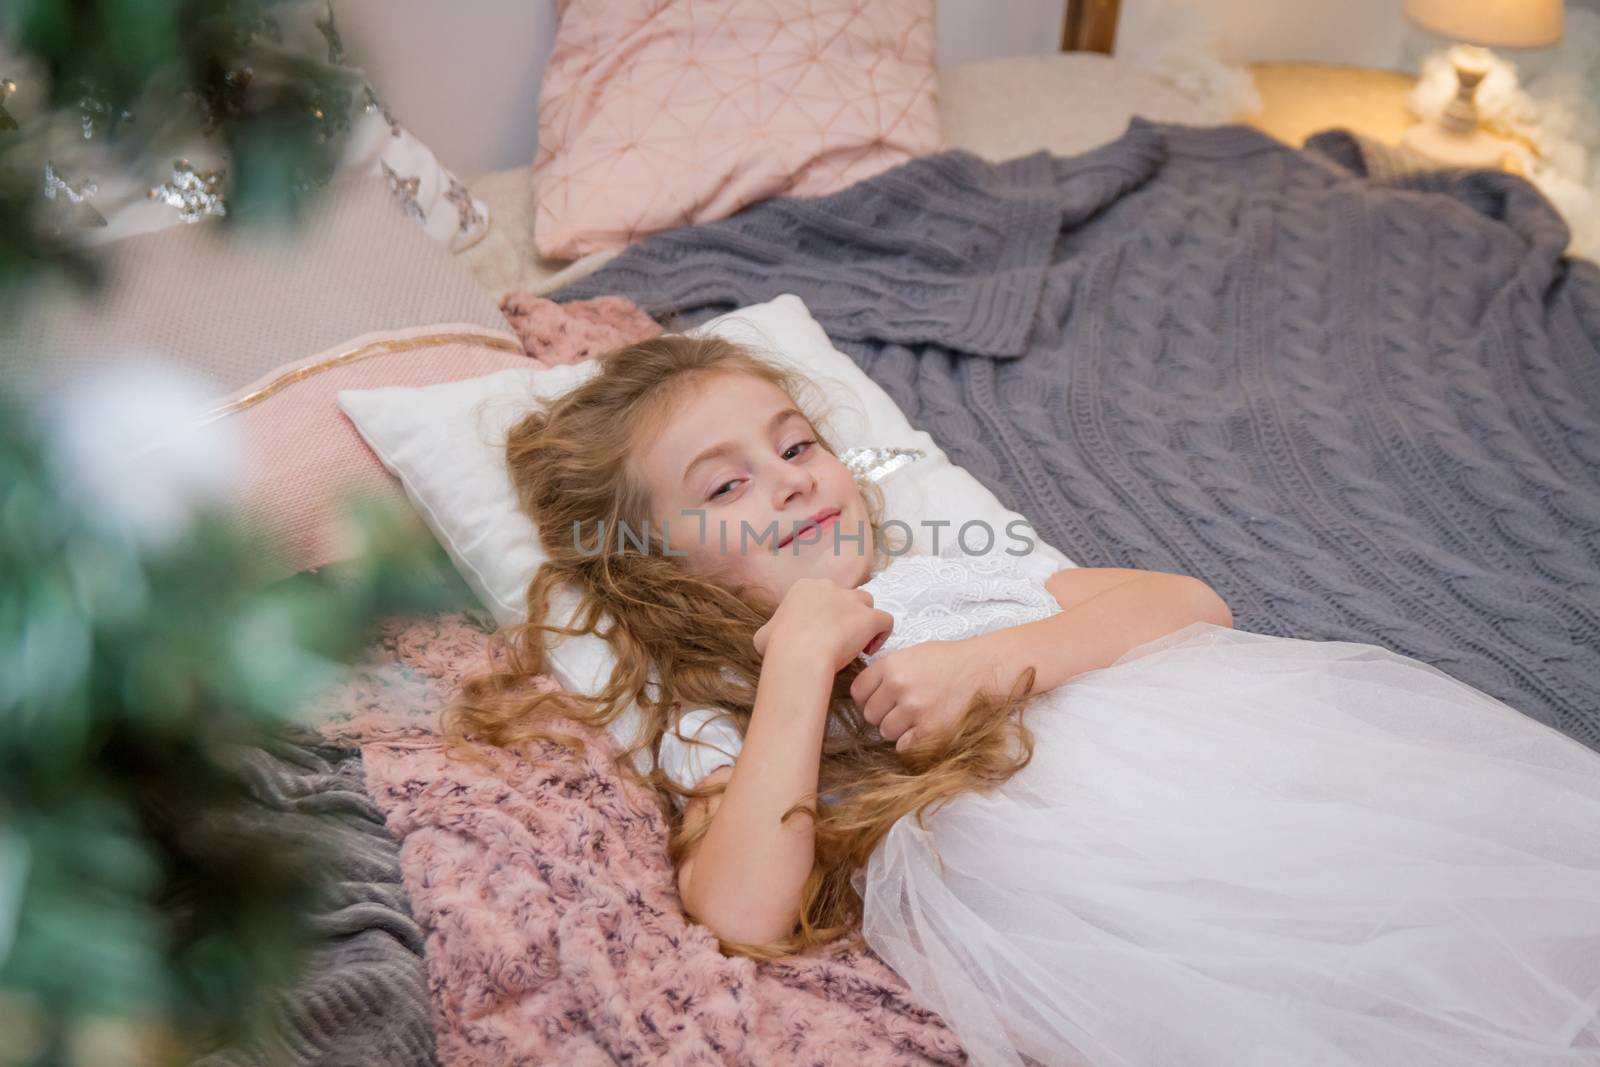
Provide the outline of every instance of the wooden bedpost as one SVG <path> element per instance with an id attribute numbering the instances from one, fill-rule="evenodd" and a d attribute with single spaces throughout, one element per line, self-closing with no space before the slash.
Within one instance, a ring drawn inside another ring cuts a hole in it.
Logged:
<path id="1" fill-rule="evenodd" d="M 1066 0 L 1066 16 L 1061 47 L 1063 51 L 1092 51 L 1112 55 L 1115 39 L 1120 0 Z"/>

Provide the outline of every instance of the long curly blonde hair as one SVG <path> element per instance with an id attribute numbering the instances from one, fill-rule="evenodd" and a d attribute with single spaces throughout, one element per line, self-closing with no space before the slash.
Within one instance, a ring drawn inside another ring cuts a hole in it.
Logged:
<path id="1" fill-rule="evenodd" d="M 678 866 L 708 827 L 687 828 L 674 799 L 722 794 L 725 782 L 686 790 L 668 777 L 653 758 L 649 775 L 640 775 L 633 758 L 644 749 L 659 757 L 659 745 L 682 709 L 703 705 L 727 711 L 743 733 L 748 730 L 762 665 L 752 638 L 772 612 L 747 596 L 687 570 L 683 558 L 658 551 L 665 539 L 649 536 L 646 551 L 620 551 L 615 539 L 601 537 L 599 550 L 579 543 L 578 530 L 653 530 L 647 496 L 629 475 L 628 458 L 648 426 L 682 389 L 711 373 L 749 374 L 782 388 L 811 420 L 820 446 L 836 452 L 821 431 L 814 385 L 743 346 L 717 337 L 665 335 L 603 355 L 599 373 L 513 426 L 505 453 L 521 507 L 535 522 L 548 555 L 527 587 L 527 622 L 496 634 L 499 669 L 470 679 L 443 717 L 452 751 L 465 755 L 476 741 L 506 747 L 544 740 L 583 752 L 583 740 L 554 727 L 561 719 L 603 729 L 636 706 L 642 726 L 636 743 L 618 757 L 618 772 L 653 789 L 670 830 L 669 855 Z M 847 937 L 859 946 L 863 907 L 851 880 L 896 820 L 912 812 L 920 820 L 938 804 L 967 791 L 987 791 L 1004 782 L 1032 759 L 1033 736 L 1020 719 L 1035 679 L 1030 669 L 1010 694 L 977 697 L 954 729 L 900 752 L 860 715 L 848 691 L 862 665 L 857 661 L 836 675 L 815 796 L 801 797 L 782 817 L 813 817 L 814 859 L 795 930 L 780 941 L 759 945 L 721 940 L 724 953 L 770 960 Z M 603 689 L 592 695 L 556 690 L 534 691 L 525 682 L 548 669 L 547 650 L 552 639 L 594 633 L 609 643 L 617 663 Z M 882 496 L 875 485 L 861 483 L 880 556 L 895 544 L 884 536 Z M 550 619 L 553 593 L 564 587 L 576 592 L 579 606 L 566 626 Z"/>

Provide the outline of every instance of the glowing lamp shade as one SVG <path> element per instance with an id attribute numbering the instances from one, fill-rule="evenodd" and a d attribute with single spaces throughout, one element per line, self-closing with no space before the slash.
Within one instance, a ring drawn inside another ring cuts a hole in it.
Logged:
<path id="1" fill-rule="evenodd" d="M 1409 20 L 1420 28 L 1450 39 L 1480 46 L 1514 48 L 1537 48 L 1550 46 L 1559 41 L 1563 32 L 1563 0 L 1404 0 L 1404 13 Z"/>

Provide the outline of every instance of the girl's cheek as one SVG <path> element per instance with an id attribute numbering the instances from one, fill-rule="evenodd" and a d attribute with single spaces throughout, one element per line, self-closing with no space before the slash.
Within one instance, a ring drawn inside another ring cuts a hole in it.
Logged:
<path id="1" fill-rule="evenodd" d="M 714 523 L 709 523 L 706 528 L 706 543 L 702 548 L 708 555 L 723 561 L 729 565 L 737 566 L 741 558 L 740 543 L 741 522 L 736 519 L 728 519 Z"/>

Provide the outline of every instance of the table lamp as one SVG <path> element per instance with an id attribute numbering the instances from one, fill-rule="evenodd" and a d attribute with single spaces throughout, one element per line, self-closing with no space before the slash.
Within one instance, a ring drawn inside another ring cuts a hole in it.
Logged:
<path id="1" fill-rule="evenodd" d="M 1557 43 L 1563 32 L 1562 0 L 1404 0 L 1404 14 L 1418 27 L 1458 42 L 1448 53 L 1458 78 L 1457 93 L 1436 121 L 1423 121 L 1406 130 L 1404 144 L 1443 165 L 1467 167 L 1499 167 L 1510 145 L 1481 128 L 1474 98 L 1479 83 L 1489 71 L 1489 46 L 1512 48 L 1539 48 Z"/>

